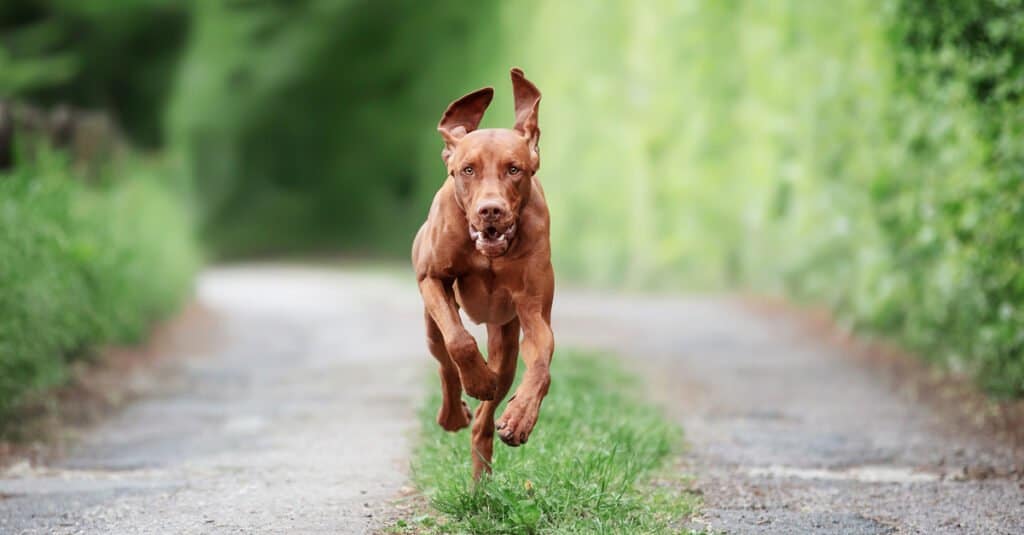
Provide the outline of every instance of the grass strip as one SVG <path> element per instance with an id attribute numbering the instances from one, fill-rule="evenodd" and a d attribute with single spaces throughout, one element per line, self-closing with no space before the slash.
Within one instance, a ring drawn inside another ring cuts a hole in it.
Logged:
<path id="1" fill-rule="evenodd" d="M 540 420 L 527 445 L 515 449 L 496 443 L 493 475 L 474 485 L 471 476 L 468 430 L 448 434 L 434 422 L 441 395 L 432 378 L 429 398 L 420 412 L 422 438 L 413 460 L 414 481 L 436 512 L 397 522 L 396 531 L 453 533 L 679 533 L 700 502 L 694 494 L 686 491 L 683 476 L 659 477 L 658 470 L 665 468 L 681 447 L 682 431 L 642 397 L 641 382 L 610 357 L 577 351 L 561 351 L 553 361 L 551 390 L 543 405 Z"/>

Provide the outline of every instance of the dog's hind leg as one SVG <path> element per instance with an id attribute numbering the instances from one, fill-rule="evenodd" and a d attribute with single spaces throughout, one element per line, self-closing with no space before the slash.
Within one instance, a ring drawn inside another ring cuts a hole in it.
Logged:
<path id="1" fill-rule="evenodd" d="M 494 428 L 494 415 L 497 407 L 510 388 L 515 376 L 519 348 L 520 324 L 517 318 L 504 325 L 488 325 L 488 366 L 498 375 L 498 385 L 495 400 L 481 402 L 476 411 L 472 427 L 471 442 L 474 479 L 478 479 L 483 472 L 490 472 L 493 450 Z"/>
<path id="2" fill-rule="evenodd" d="M 468 407 L 462 399 L 462 386 L 457 369 L 446 348 L 441 332 L 429 313 L 425 313 L 425 318 L 427 334 L 427 341 L 430 352 L 439 361 L 439 372 L 442 389 L 442 403 L 438 413 L 437 420 L 438 424 L 447 431 L 457 431 L 468 426 L 470 422 L 470 412 Z"/>

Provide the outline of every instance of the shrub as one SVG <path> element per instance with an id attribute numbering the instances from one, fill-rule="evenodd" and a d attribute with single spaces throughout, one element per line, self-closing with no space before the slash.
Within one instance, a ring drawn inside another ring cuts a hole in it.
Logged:
<path id="1" fill-rule="evenodd" d="M 109 184 L 88 185 L 77 179 L 66 164 L 52 156 L 20 167 L 9 175 L 0 175 L 0 414 L 6 413 L 28 394 L 62 382 L 66 376 L 69 362 L 87 354 L 86 350 L 101 343 L 138 341 L 153 321 L 173 311 L 188 294 L 198 262 L 191 220 L 179 194 L 166 181 L 167 168 L 153 168 L 139 162 L 127 163 L 116 171 L 121 178 Z"/>

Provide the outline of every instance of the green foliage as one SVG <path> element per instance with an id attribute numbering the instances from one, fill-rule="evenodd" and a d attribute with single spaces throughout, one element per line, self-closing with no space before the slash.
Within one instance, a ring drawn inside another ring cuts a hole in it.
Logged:
<path id="1" fill-rule="evenodd" d="M 27 396 L 63 381 L 69 363 L 99 343 L 139 341 L 152 321 L 173 311 L 190 291 L 192 277 L 198 264 L 190 216 L 181 201 L 181 192 L 171 190 L 166 176 L 170 171 L 138 160 L 116 168 L 117 180 L 110 184 L 87 187 L 53 154 L 34 163 L 23 165 L 10 175 L 0 175 L 0 283 L 0 414 L 5 414 Z"/>
<path id="2" fill-rule="evenodd" d="M 888 192 L 877 204 L 894 265 L 904 272 L 892 297 L 892 323 L 883 327 L 899 332 L 914 348 L 976 373 L 986 387 L 997 394 L 1024 395 L 1024 225 L 1024 72 L 1024 2 L 1017 0 L 990 0 L 974 2 L 902 0 L 893 14 L 902 99 L 894 105 L 893 122 L 899 144 L 906 156 L 895 162 L 891 179 L 879 185 Z"/>
<path id="3" fill-rule="evenodd" d="M 51 103 L 61 101 L 114 108 L 136 140 L 156 144 L 164 132 L 169 149 L 183 156 L 199 196 L 204 236 L 219 256 L 338 248 L 404 255 L 444 174 L 434 125 L 450 100 L 486 84 L 499 89 L 485 126 L 509 126 L 512 116 L 507 68 L 520 65 L 542 90 L 543 167 L 539 175 L 551 203 L 555 262 L 559 276 L 601 285 L 666 288 L 748 287 L 828 303 L 854 326 L 897 338 L 926 357 L 977 376 L 991 392 L 1024 395 L 1024 237 L 1019 229 L 1024 209 L 1024 2 L 1020 0 L 837 0 L 833 2 L 725 0 L 455 2 L 320 0 L 226 2 L 17 0 L 0 5 L 0 90 Z"/>
<path id="4" fill-rule="evenodd" d="M 557 355 L 552 364 L 552 395 L 545 400 L 539 424 L 526 445 L 514 449 L 495 443 L 494 474 L 475 485 L 471 477 L 468 431 L 447 434 L 434 420 L 441 397 L 434 381 L 430 382 L 432 394 L 420 415 L 424 435 L 414 460 L 414 480 L 444 518 L 439 521 L 424 516 L 416 521 L 420 526 L 447 533 L 678 533 L 678 524 L 695 512 L 696 498 L 682 490 L 681 481 L 667 481 L 656 487 L 645 483 L 655 469 L 662 467 L 679 442 L 679 429 L 665 420 L 657 409 L 638 399 L 636 378 L 625 373 L 615 361 L 589 354 L 568 352 Z"/>
<path id="5" fill-rule="evenodd" d="M 86 108 L 103 108 L 115 115 L 119 124 L 140 144 L 156 146 L 162 138 L 164 104 L 172 86 L 178 61 L 187 35 L 190 2 L 167 0 L 6 0 L 0 6 L 0 97 L 16 97 L 47 105 L 66 104 Z"/>
<path id="6" fill-rule="evenodd" d="M 448 100 L 466 90 L 465 79 L 476 80 L 476 66 L 488 60 L 489 49 L 475 45 L 494 9 L 491 3 L 397 1 L 377 3 L 307 0 L 294 2 L 198 2 L 193 34 L 176 89 L 169 126 L 173 143 L 185 152 L 206 209 L 205 235 L 220 254 L 239 254 L 330 246 L 406 253 L 411 230 L 422 217 L 422 205 L 436 187 L 438 152 L 434 127 Z M 415 161 L 427 138 L 435 165 L 429 175 L 419 177 Z"/>
<path id="7" fill-rule="evenodd" d="M 553 209 L 554 252 L 559 274 L 597 283 L 652 287 L 719 287 L 733 285 L 785 293 L 829 304 L 856 327 L 893 336 L 926 357 L 975 375 L 994 394 L 1024 394 L 1024 229 L 1024 105 L 1024 3 L 1014 0 L 973 2 L 912 0 L 813 2 L 798 1 L 622 2 L 587 8 L 558 2 L 539 3 L 528 13 L 510 7 L 503 21 L 518 28 L 519 47 L 498 62 L 521 64 L 542 90 L 543 168 L 540 174 Z"/>

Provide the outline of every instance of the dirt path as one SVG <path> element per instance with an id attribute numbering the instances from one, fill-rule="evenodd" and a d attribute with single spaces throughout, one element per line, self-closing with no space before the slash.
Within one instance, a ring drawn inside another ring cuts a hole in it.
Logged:
<path id="1" fill-rule="evenodd" d="M 16 466 L 0 478 L 0 533 L 343 533 L 364 531 L 405 482 L 415 405 L 421 398 L 423 343 L 416 288 L 393 277 L 305 269 L 262 267 L 211 270 L 199 281 L 199 299 L 219 317 L 224 329 L 212 354 L 190 356 L 169 390 L 137 403 L 91 433 L 68 458 L 51 467 Z"/>
<path id="2" fill-rule="evenodd" d="M 89 434 L 66 459 L 47 467 L 15 466 L 0 475 L 0 533 L 358 533 L 371 529 L 405 482 L 421 374 L 430 367 L 421 332 L 421 307 L 412 281 L 386 275 L 269 266 L 217 269 L 202 276 L 199 298 L 222 319 L 221 342 L 207 355 L 191 355 L 163 391 L 135 404 Z M 557 296 L 555 326 L 558 344 L 613 350 L 635 363 L 686 430 L 692 446 L 686 460 L 708 505 L 701 521 L 731 533 L 1020 533 L 1024 523 L 1024 495 L 1009 454 L 979 438 L 963 436 L 926 408 L 910 403 L 834 349 L 807 339 L 787 320 L 754 315 L 733 303 L 718 299 L 612 296 L 562 290 Z"/>

